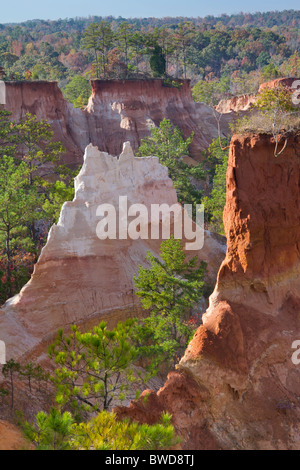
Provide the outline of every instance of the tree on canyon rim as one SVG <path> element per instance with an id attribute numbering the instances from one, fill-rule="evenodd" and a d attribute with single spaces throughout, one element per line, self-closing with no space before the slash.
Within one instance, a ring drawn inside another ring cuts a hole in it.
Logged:
<path id="1" fill-rule="evenodd" d="M 92 50 L 95 56 L 95 60 L 93 63 L 96 73 L 97 78 L 100 78 L 100 74 L 102 73 L 104 78 L 106 78 L 106 72 L 108 61 L 108 53 L 113 44 L 115 36 L 113 31 L 109 22 L 103 20 L 99 23 L 93 23 L 89 25 L 85 32 L 82 42 L 84 48 L 88 50 Z"/>
<path id="2" fill-rule="evenodd" d="M 293 105 L 292 98 L 293 90 L 288 89 L 281 85 L 275 88 L 266 88 L 261 91 L 255 104 L 265 118 L 265 119 L 269 121 L 269 125 L 273 135 L 275 143 L 274 156 L 277 157 L 283 153 L 286 147 L 288 140 L 288 136 L 291 131 L 299 127 L 299 108 Z M 279 144 L 282 139 L 285 139 L 280 150 L 279 148 Z"/>

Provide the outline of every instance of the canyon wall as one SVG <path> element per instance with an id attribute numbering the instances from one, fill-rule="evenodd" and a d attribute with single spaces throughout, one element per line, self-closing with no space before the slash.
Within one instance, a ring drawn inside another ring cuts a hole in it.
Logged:
<path id="1" fill-rule="evenodd" d="M 18 121 L 28 112 L 37 115 L 39 119 L 45 119 L 51 124 L 54 132 L 54 139 L 62 141 L 66 148 L 65 162 L 75 169 L 81 163 L 85 147 L 90 143 L 115 156 L 121 154 L 123 141 L 129 141 L 134 151 L 138 149 L 141 139 L 150 135 L 151 126 L 158 125 L 165 117 L 181 128 L 186 139 L 194 131 L 194 138 L 191 147 L 191 156 L 197 160 L 201 159 L 201 152 L 208 147 L 214 137 L 218 137 L 217 124 L 210 109 L 205 104 L 193 102 L 189 80 L 181 80 L 179 88 L 164 85 L 164 80 L 158 79 L 149 80 L 92 80 L 92 94 L 85 110 L 76 109 L 64 99 L 63 95 L 56 82 L 31 81 L 6 82 L 6 108 L 12 112 L 12 118 Z M 225 118 L 222 122 L 222 134 L 228 134 L 228 123 Z"/>
<path id="2" fill-rule="evenodd" d="M 258 95 L 252 94 L 244 94 L 242 95 L 234 96 L 229 99 L 225 99 L 221 100 L 215 108 L 219 113 L 224 114 L 244 112 L 251 110 L 252 112 L 253 104 L 255 104 Z M 299 89 L 300 82 L 299 78 L 287 77 L 289 78 L 280 78 L 261 84 L 258 90 L 258 94 L 267 88 L 271 88 L 283 87 L 290 90 L 295 90 L 296 81 Z"/>
<path id="3" fill-rule="evenodd" d="M 156 239 L 131 239 L 130 237 L 100 240 L 97 235 L 96 230 L 101 218 L 97 213 L 97 209 L 100 204 L 111 204 L 115 209 L 119 221 L 119 196 L 127 196 L 128 208 L 132 204 L 144 204 L 150 216 L 150 205 L 164 203 L 170 206 L 177 203 L 177 196 L 171 180 L 168 176 L 168 169 L 160 164 L 157 157 L 136 158 L 128 141 L 118 159 L 90 145 L 86 148 L 83 167 L 75 180 L 75 195 L 74 200 L 63 205 L 58 223 L 50 229 L 47 242 L 42 251 L 31 278 L 18 295 L 7 301 L 0 311 L 0 340 L 5 341 L 7 360 L 11 358 L 22 360 L 33 357 L 37 359 L 47 351 L 46 344 L 52 341 L 59 328 L 67 328 L 72 324 L 81 325 L 86 329 L 105 319 L 112 327 L 119 321 L 139 314 L 141 308 L 138 300 L 133 291 L 133 276 L 137 273 L 139 264 L 144 264 L 148 249 L 157 255 L 162 240 L 161 235 Z M 214 280 L 218 269 L 225 255 L 225 245 L 220 244 L 210 233 L 205 232 L 204 247 L 199 251 L 190 251 L 191 256 L 198 254 L 199 258 L 209 263 L 208 270 Z M 152 227 L 152 220 L 147 218 L 145 222 L 147 229 Z"/>
<path id="4" fill-rule="evenodd" d="M 175 427 L 182 439 L 182 447 L 188 449 L 300 449 L 300 366 L 292 361 L 294 341 L 300 340 L 300 147 L 299 135 L 290 137 L 287 148 L 280 157 L 274 158 L 274 143 L 271 137 L 266 135 L 234 136 L 231 143 L 227 176 L 227 196 L 224 214 L 224 223 L 228 246 L 226 257 L 220 268 L 215 290 L 210 299 L 210 305 L 203 317 L 203 323 L 196 332 L 176 370 L 170 374 L 165 386 L 156 394 L 151 391 L 144 392 L 140 400 L 133 402 L 129 408 L 117 408 L 119 417 L 129 416 L 140 421 L 156 421 L 162 409 L 172 413 Z M 142 401 L 145 394 L 149 394 L 151 406 Z"/>
<path id="5" fill-rule="evenodd" d="M 63 95 L 56 82 L 44 81 L 38 81 L 34 82 L 26 81 L 19 81 L 15 82 L 6 82 L 6 104 L 5 108 L 12 113 L 12 118 L 18 122 L 28 113 L 36 115 L 39 120 L 43 119 L 47 121 L 51 124 L 54 134 L 54 139 L 63 143 L 66 149 L 63 161 L 75 169 L 82 164 L 82 157 L 85 148 L 88 143 L 88 126 L 86 117 L 83 111 L 76 109 L 64 99 Z"/>
<path id="6" fill-rule="evenodd" d="M 216 107 L 216 109 L 219 113 L 226 114 L 230 113 L 235 112 L 235 113 L 248 111 L 251 107 L 251 105 L 255 103 L 256 101 L 256 95 L 246 94 L 243 95 L 235 96 L 229 99 L 224 99 L 220 101 Z"/>

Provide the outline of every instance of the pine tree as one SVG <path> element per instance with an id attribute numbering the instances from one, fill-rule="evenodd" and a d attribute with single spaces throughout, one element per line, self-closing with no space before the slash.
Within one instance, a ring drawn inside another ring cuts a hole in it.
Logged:
<path id="1" fill-rule="evenodd" d="M 115 398 L 124 399 L 130 385 L 135 379 L 131 366 L 137 355 L 136 349 L 131 343 L 131 332 L 133 321 L 129 320 L 124 323 L 119 323 L 115 329 L 109 330 L 105 322 L 101 323 L 90 332 L 83 333 L 75 326 L 71 327 L 72 333 L 68 336 L 64 336 L 62 331 L 59 332 L 56 342 L 49 349 L 50 357 L 54 359 L 58 367 L 55 371 L 55 381 L 57 388 L 57 400 L 59 404 L 71 403 L 75 406 L 86 405 L 88 410 L 93 409 L 98 411 L 102 409 L 107 410 Z"/>
<path id="2" fill-rule="evenodd" d="M 13 360 L 15 359 L 10 359 L 2 368 L 2 373 L 5 378 L 9 378 L 11 390 L 11 408 L 15 407 L 14 406 L 14 394 L 15 376 L 19 374 L 21 369 L 21 365 L 18 363 Z"/>
<path id="3" fill-rule="evenodd" d="M 8 290 L 8 295 L 11 296 L 13 292 L 12 288 L 13 256 L 15 250 L 21 247 L 29 249 L 33 246 L 29 236 L 28 227 L 38 216 L 36 210 L 41 204 L 41 199 L 35 187 L 29 185 L 30 171 L 24 162 L 17 165 L 12 157 L 4 156 L 0 165 L 0 246 L 3 245 L 6 261 L 6 283 Z"/>
<path id="4" fill-rule="evenodd" d="M 146 260 L 150 265 L 150 269 L 139 265 L 138 275 L 134 277 L 136 294 L 141 300 L 142 306 L 151 313 L 142 323 L 142 327 L 138 325 L 136 339 L 139 344 L 141 354 L 152 358 L 151 367 L 155 372 L 162 362 L 174 365 L 185 348 L 188 340 L 193 332 L 193 328 L 189 322 L 192 310 L 199 302 L 203 294 L 206 265 L 204 262 L 197 263 L 197 256 L 188 261 L 180 241 L 172 238 L 161 243 L 160 260 L 149 251 Z"/>
<path id="5" fill-rule="evenodd" d="M 183 156 L 189 155 L 189 147 L 193 138 L 193 134 L 185 140 L 182 132 L 177 126 L 173 126 L 170 120 L 165 119 L 160 122 L 160 126 L 151 128 L 151 136 L 142 140 L 138 152 L 138 156 L 147 156 L 152 155 L 158 157 L 161 164 L 168 167 L 169 175 L 172 180 L 178 196 L 178 201 L 183 204 L 197 204 L 201 203 L 202 192 L 197 190 L 191 179 L 199 179 L 203 177 L 202 166 L 199 164 L 193 167 L 189 167 L 183 160 Z"/>

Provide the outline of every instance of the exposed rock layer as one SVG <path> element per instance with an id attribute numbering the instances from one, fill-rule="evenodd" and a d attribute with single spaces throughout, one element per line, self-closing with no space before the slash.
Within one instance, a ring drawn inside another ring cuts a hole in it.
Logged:
<path id="1" fill-rule="evenodd" d="M 31 279 L 17 296 L 7 301 L 0 313 L 0 339 L 6 342 L 7 359 L 35 354 L 39 356 L 45 348 L 45 342 L 50 341 L 59 328 L 66 328 L 72 324 L 81 324 L 86 329 L 90 326 L 103 320 L 108 321 L 111 326 L 128 317 L 137 315 L 140 307 L 133 292 L 133 276 L 137 273 L 139 264 L 143 264 L 149 249 L 158 255 L 161 238 L 151 240 L 133 239 L 111 239 L 101 240 L 97 237 L 96 228 L 101 218 L 96 215 L 98 205 L 107 203 L 116 208 L 118 218 L 119 196 L 128 196 L 128 207 L 132 204 L 144 204 L 147 208 L 150 216 L 150 205 L 164 203 L 170 205 L 177 203 L 177 196 L 166 167 L 161 166 L 157 157 L 135 158 L 129 143 L 126 143 L 119 158 L 111 156 L 90 145 L 86 149 L 83 166 L 75 181 L 75 199 L 71 202 L 66 202 L 63 206 L 58 224 L 53 226 L 49 232 L 47 244 L 43 249 Z M 198 257 L 208 262 L 211 275 L 216 276 L 217 270 L 225 254 L 225 247 L 206 232 L 204 246 Z M 146 219 L 147 228 L 151 221 Z"/>
<path id="2" fill-rule="evenodd" d="M 6 108 L 12 112 L 12 117 L 18 121 L 28 112 L 37 115 L 39 119 L 45 119 L 52 125 L 55 139 L 63 142 L 66 148 L 65 162 L 75 167 L 82 163 L 82 155 L 86 146 L 90 143 L 113 155 L 119 155 L 124 141 L 130 141 L 134 151 L 138 149 L 141 139 L 149 135 L 151 126 L 159 124 L 161 120 L 165 118 L 169 119 L 183 130 L 185 139 L 194 131 L 194 138 L 191 147 L 191 156 L 197 159 L 201 159 L 201 151 L 206 148 L 217 135 L 217 125 L 210 109 L 206 105 L 193 102 L 189 79 L 181 81 L 182 85 L 178 88 L 164 86 L 164 81 L 159 79 L 151 80 L 114 80 L 106 81 L 96 80 L 92 81 L 92 93 L 86 110 L 74 109 L 72 105 L 65 100 L 56 82 L 31 81 L 15 82 L 6 82 Z M 227 122 L 222 120 L 222 132 L 226 133 L 228 129 Z"/>
<path id="3" fill-rule="evenodd" d="M 216 109 L 219 113 L 226 114 L 232 113 L 245 112 L 251 110 L 252 106 L 257 100 L 257 95 L 253 94 L 245 94 L 241 95 L 235 96 L 229 99 L 224 99 L 220 101 L 216 107 Z M 280 86 L 289 89 L 291 89 L 297 85 L 299 86 L 300 81 L 296 78 L 289 77 L 287 78 L 281 78 L 266 82 L 260 85 L 258 92 L 258 94 L 262 91 L 267 88 L 276 88 Z"/>
<path id="4" fill-rule="evenodd" d="M 173 414 L 176 429 L 183 438 L 185 448 L 262 449 L 300 449 L 300 366 L 293 363 L 293 342 L 300 339 L 300 178 L 299 137 L 290 138 L 287 148 L 279 158 L 274 157 L 274 143 L 270 136 L 234 136 L 231 144 L 227 177 L 227 199 L 224 214 L 224 223 L 228 244 L 227 255 L 220 269 L 215 290 L 210 300 L 210 306 L 203 318 L 203 324 L 197 331 L 175 373 L 172 373 L 165 385 L 152 399 L 156 410 L 167 410 Z M 133 403 L 129 409 L 120 408 L 117 413 L 140 419 L 137 412 L 141 404 L 139 400 Z M 204 429 L 209 441 L 202 438 Z"/>
<path id="5" fill-rule="evenodd" d="M 224 99 L 220 101 L 216 107 L 216 109 L 219 113 L 226 114 L 234 112 L 236 113 L 242 111 L 248 111 L 253 103 L 255 103 L 256 99 L 256 95 L 244 94 L 245 95 L 241 95 L 233 97 L 229 99 Z"/>

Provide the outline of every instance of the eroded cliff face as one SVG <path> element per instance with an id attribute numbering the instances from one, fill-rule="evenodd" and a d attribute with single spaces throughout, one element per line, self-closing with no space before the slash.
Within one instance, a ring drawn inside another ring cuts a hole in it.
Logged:
<path id="1" fill-rule="evenodd" d="M 243 95 L 236 96 L 230 99 L 225 99 L 220 101 L 216 107 L 216 109 L 219 113 L 226 114 L 234 112 L 236 113 L 241 112 L 248 111 L 251 107 L 251 105 L 255 103 L 256 99 L 256 95 L 245 94 Z"/>
<path id="2" fill-rule="evenodd" d="M 151 126 L 157 126 L 165 118 L 171 120 L 173 124 L 181 128 L 186 138 L 194 132 L 194 138 L 190 148 L 191 156 L 198 160 L 201 159 L 201 151 L 209 146 L 213 138 L 217 137 L 217 130 L 216 121 L 210 109 L 205 105 L 193 101 L 189 80 L 182 80 L 179 88 L 164 86 L 164 81 L 160 79 L 153 80 L 136 80 L 124 81 L 120 80 L 106 81 L 96 80 L 92 82 L 93 91 L 87 109 L 89 117 L 91 138 L 92 142 L 103 142 L 105 150 L 113 154 L 118 154 L 120 150 L 120 143 L 128 139 L 135 151 L 138 147 L 141 139 L 150 135 Z M 222 132 L 227 132 L 227 124 L 224 120 Z"/>
<path id="3" fill-rule="evenodd" d="M 134 152 L 138 149 L 141 139 L 150 135 L 151 126 L 158 125 L 164 118 L 169 119 L 183 130 L 186 139 L 194 131 L 194 138 L 191 147 L 191 156 L 197 160 L 201 159 L 201 152 L 208 147 L 214 137 L 218 137 L 217 124 L 210 109 L 205 105 L 193 101 L 189 80 L 183 80 L 180 88 L 163 86 L 164 81 L 159 79 L 151 80 L 114 80 L 106 81 L 96 80 L 92 81 L 92 93 L 86 110 L 74 109 L 72 105 L 65 100 L 56 82 L 46 82 L 40 81 L 6 82 L 6 108 L 12 112 L 12 118 L 18 121 L 28 112 L 37 115 L 39 119 L 45 119 L 52 125 L 55 139 L 62 141 L 66 148 L 65 162 L 75 168 L 82 163 L 82 157 L 85 147 L 90 143 L 113 155 L 120 155 L 124 141 L 130 141 Z M 226 119 L 222 123 L 222 131 L 225 135 L 228 130 L 228 123 Z"/>
<path id="4" fill-rule="evenodd" d="M 233 136 L 231 144 L 227 177 L 227 197 L 224 215 L 224 222 L 228 245 L 226 257 L 220 269 L 215 290 L 210 299 L 210 306 L 203 318 L 203 324 L 197 331 L 176 371 L 172 372 L 164 388 L 151 398 L 155 405 L 154 410 L 165 409 L 172 413 L 176 429 L 183 438 L 183 446 L 188 449 L 216 448 L 231 449 L 298 449 L 300 445 L 300 366 L 293 363 L 292 356 L 295 351 L 292 347 L 293 342 L 300 339 L 300 147 L 299 136 L 291 137 L 287 148 L 280 157 L 274 158 L 274 143 L 270 136 Z M 119 408 L 118 413 L 122 416 L 138 417 L 137 411 L 143 406 L 142 401 L 133 403 L 129 409 Z"/>
<path id="5" fill-rule="evenodd" d="M 286 77 L 288 78 L 281 78 L 269 81 L 264 83 L 260 85 L 257 95 L 253 94 L 246 94 L 235 96 L 229 99 L 225 99 L 221 100 L 215 108 L 219 113 L 227 115 L 230 113 L 256 112 L 252 109 L 257 99 L 258 94 L 267 88 L 273 88 L 282 87 L 286 88 L 290 90 L 296 90 L 292 87 L 296 85 L 296 81 L 299 85 L 299 78 Z"/>
<path id="6" fill-rule="evenodd" d="M 166 167 L 161 166 L 157 157 L 136 158 L 128 141 L 119 158 L 100 151 L 90 144 L 85 151 L 83 167 L 75 180 L 75 199 L 71 202 L 66 202 L 63 206 L 58 224 L 53 226 L 49 233 L 47 242 L 35 267 L 31 280 L 26 284 L 18 295 L 7 301 L 0 312 L 0 340 L 5 342 L 7 359 L 38 358 L 46 352 L 46 344 L 53 339 L 59 328 L 67 328 L 72 324 L 81 325 L 84 330 L 105 319 L 112 328 L 117 322 L 139 314 L 140 305 L 133 291 L 133 276 L 137 273 L 139 264 L 144 264 L 148 249 L 158 255 L 162 239 L 161 235 L 156 239 L 133 239 L 127 235 L 121 240 L 118 232 L 116 239 L 99 240 L 96 232 L 97 226 L 101 218 L 97 211 L 99 204 L 110 204 L 115 210 L 119 221 L 119 196 L 127 196 L 128 208 L 133 204 L 142 204 L 147 208 L 150 218 L 150 204 L 166 204 L 170 206 L 177 203 L 177 196 Z M 199 258 L 209 263 L 210 274 L 214 277 L 225 254 L 225 246 L 220 244 L 212 235 L 206 232 L 204 246 L 199 252 Z M 151 226 L 152 220 L 146 219 L 145 226 Z M 191 255 L 195 256 L 196 252 L 192 250 Z"/>
<path id="7" fill-rule="evenodd" d="M 82 164 L 82 157 L 85 147 L 89 144 L 88 135 L 88 126 L 86 116 L 80 109 L 76 109 L 64 99 L 63 95 L 56 82 L 42 81 L 31 82 L 27 81 L 20 81 L 16 82 L 6 82 L 6 109 L 12 112 L 12 118 L 18 122 L 24 117 L 27 112 L 37 116 L 39 120 L 43 119 L 47 121 L 51 124 L 54 134 L 54 139 L 63 143 L 66 149 L 64 160 L 67 164 L 75 168 Z"/>

